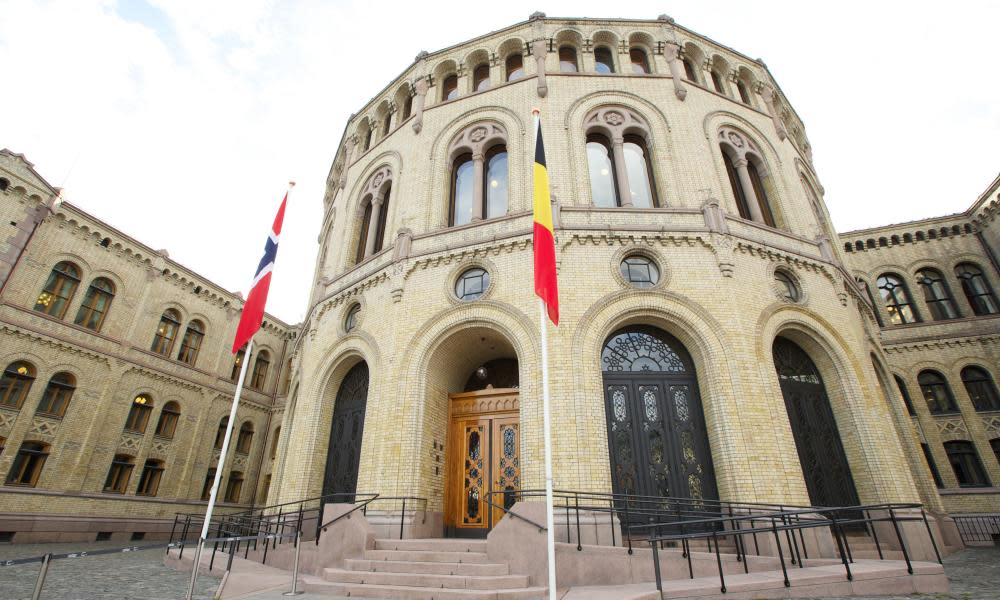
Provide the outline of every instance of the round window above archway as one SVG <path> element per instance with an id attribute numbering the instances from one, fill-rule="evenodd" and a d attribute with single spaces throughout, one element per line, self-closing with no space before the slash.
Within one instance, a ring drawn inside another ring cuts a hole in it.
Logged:
<path id="1" fill-rule="evenodd" d="M 633 286 L 639 288 L 650 288 L 655 286 L 660 280 L 660 271 L 655 261 L 648 257 L 641 255 L 632 255 L 624 258 L 621 263 L 620 267 L 622 275 L 627 282 Z"/>
<path id="2" fill-rule="evenodd" d="M 480 267 L 474 267 L 464 271 L 457 279 L 455 289 L 455 294 L 458 299 L 464 301 L 473 301 L 483 296 L 489 287 L 490 283 L 490 277 L 488 272 L 484 269 Z"/>
<path id="3" fill-rule="evenodd" d="M 779 269 L 774 272 L 775 283 L 777 283 L 779 296 L 784 300 L 788 302 L 797 302 L 802 299 L 802 294 L 797 282 L 788 272 Z"/>
<path id="4" fill-rule="evenodd" d="M 349 333 L 357 327 L 359 317 L 361 310 L 361 304 L 354 304 L 347 312 L 344 323 L 344 330 Z"/>

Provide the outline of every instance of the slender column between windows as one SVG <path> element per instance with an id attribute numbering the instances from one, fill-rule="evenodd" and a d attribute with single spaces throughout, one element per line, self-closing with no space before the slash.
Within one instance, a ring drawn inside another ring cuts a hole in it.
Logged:
<path id="1" fill-rule="evenodd" d="M 365 251 L 365 258 L 374 254 L 377 233 L 377 229 L 380 219 L 383 202 L 383 199 L 373 198 L 371 216 L 368 224 L 368 228 Z"/>
<path id="2" fill-rule="evenodd" d="M 781 121 L 774 104 L 774 93 L 770 86 L 762 85 L 761 88 L 760 93 L 768 109 L 768 111 L 771 116 L 780 139 L 783 141 L 787 138 L 787 133 Z"/>
<path id="3" fill-rule="evenodd" d="M 484 156 L 480 151 L 473 155 L 473 164 L 474 168 L 473 181 L 473 200 L 471 221 L 475 222 L 483 220 L 484 191 Z"/>
<path id="4" fill-rule="evenodd" d="M 422 128 L 422 118 L 426 95 L 428 90 L 428 84 L 426 78 L 421 77 L 414 85 L 416 94 L 413 100 L 413 109 L 414 117 L 413 128 L 415 133 L 419 134 Z"/>
<path id="5" fill-rule="evenodd" d="M 765 222 L 756 193 L 751 180 L 748 168 L 748 161 L 744 158 L 740 158 L 733 162 L 739 177 L 752 219 L 757 222 L 763 223 Z"/>
<path id="6" fill-rule="evenodd" d="M 545 66 L 546 53 L 547 51 L 545 39 L 539 39 L 532 42 L 532 53 L 536 59 L 537 85 L 537 90 L 538 96 L 543 98 L 547 96 L 547 88 Z"/>
<path id="7" fill-rule="evenodd" d="M 623 137 L 616 135 L 612 142 L 615 168 L 615 175 L 617 179 L 619 190 L 621 207 L 632 207 L 633 205 L 629 184 L 623 147 L 624 143 Z"/>
<path id="8" fill-rule="evenodd" d="M 687 92 L 686 88 L 683 84 L 683 79 L 682 74 L 683 68 L 679 57 L 680 47 L 677 43 L 667 42 L 664 48 L 664 56 L 667 61 L 671 76 L 676 97 L 681 101 L 685 100 Z"/>

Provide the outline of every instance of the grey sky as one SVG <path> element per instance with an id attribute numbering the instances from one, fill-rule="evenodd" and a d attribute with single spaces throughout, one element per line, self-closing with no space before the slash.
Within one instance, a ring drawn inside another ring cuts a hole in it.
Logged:
<path id="1" fill-rule="evenodd" d="M 420 49 L 435 50 L 523 20 L 536 9 L 553 16 L 653 18 L 667 12 L 679 23 L 748 55 L 763 58 L 805 124 L 835 224 L 842 231 L 960 211 L 968 207 L 1000 171 L 995 142 L 1000 136 L 1000 79 L 991 73 L 1000 8 L 997 2 L 685 2 L 506 2 L 488 3 L 149 0 L 33 2 L 0 0 L 0 72 L 3 76 L 1 145 L 25 154 L 52 184 L 67 186 L 67 199 L 232 291 L 246 289 L 287 179 L 298 181 L 289 210 L 267 310 L 292 323 L 303 318 L 316 252 L 324 182 L 347 117 L 405 68 Z"/>

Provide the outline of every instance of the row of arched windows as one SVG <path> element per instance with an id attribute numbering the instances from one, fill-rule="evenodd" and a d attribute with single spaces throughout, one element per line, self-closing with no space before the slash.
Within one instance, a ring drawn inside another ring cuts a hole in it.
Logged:
<path id="1" fill-rule="evenodd" d="M 1000 395 L 990 374 L 984 368 L 974 365 L 968 365 L 961 370 L 961 381 L 976 411 L 1000 411 Z M 933 414 L 958 413 L 959 409 L 946 377 L 936 370 L 922 370 L 918 375 L 918 382 L 929 412 Z M 899 376 L 895 374 L 894 378 L 908 412 L 912 416 L 916 414 L 906 385 Z"/>
<path id="2" fill-rule="evenodd" d="M 35 303 L 34 309 L 58 319 L 63 319 L 74 297 L 81 280 L 80 269 L 76 264 L 63 260 L 55 265 Z M 115 294 L 115 285 L 108 279 L 101 276 L 91 281 L 84 298 L 77 312 L 74 323 L 95 331 L 100 331 L 109 310 Z"/>
<path id="3" fill-rule="evenodd" d="M 931 319 L 936 321 L 958 318 L 963 315 L 952 294 L 944 275 L 936 269 L 928 267 L 917 270 L 915 278 L 927 306 Z M 973 263 L 965 262 L 955 265 L 954 274 L 959 282 L 969 308 L 975 316 L 991 315 L 1000 312 L 1000 306 L 992 289 L 981 268 Z M 912 299 L 907 285 L 903 277 L 895 273 L 883 273 L 877 279 L 877 286 L 891 324 L 896 325 L 922 322 L 921 315 Z M 867 288 L 867 284 L 861 279 L 862 286 Z"/>

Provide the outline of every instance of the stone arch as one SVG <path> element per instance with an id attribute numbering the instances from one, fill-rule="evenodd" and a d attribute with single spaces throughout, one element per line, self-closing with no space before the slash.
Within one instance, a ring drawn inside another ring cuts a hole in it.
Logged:
<path id="1" fill-rule="evenodd" d="M 773 217 L 775 228 L 789 229 L 788 211 L 784 209 L 784 199 L 787 195 L 783 179 L 779 174 L 781 163 L 776 154 L 769 154 L 768 149 L 773 150 L 769 143 L 763 144 L 759 140 L 768 140 L 753 129 L 743 127 L 746 121 L 739 119 L 739 125 L 733 123 L 733 119 L 727 117 L 728 113 L 714 113 L 721 119 L 714 119 L 712 114 L 704 120 L 707 128 L 714 121 L 715 131 L 710 133 L 706 128 L 706 133 L 710 140 L 715 140 L 717 148 L 711 148 L 714 155 L 717 151 L 719 158 L 716 168 L 720 170 L 721 181 L 728 182 L 722 185 L 727 198 L 733 198 L 734 206 L 736 199 L 728 180 L 721 154 L 725 153 L 732 161 L 747 160 L 757 170 L 761 184 L 768 198 L 768 205 Z M 759 135 L 752 135 L 746 131 L 753 131 Z"/>
<path id="2" fill-rule="evenodd" d="M 407 102 L 411 101 L 412 95 L 411 87 L 409 83 L 403 81 L 397 88 L 393 96 L 393 103 L 396 108 L 397 118 L 397 124 L 402 124 L 404 120 L 404 113 Z M 412 115 L 412 111 L 410 116 L 405 117 L 408 119 Z"/>
<path id="3" fill-rule="evenodd" d="M 719 77 L 721 83 L 722 89 L 721 93 L 726 96 L 731 98 L 733 95 L 730 83 L 730 76 L 731 68 L 728 60 L 719 54 L 713 54 L 710 59 L 711 71 Z M 706 86 L 716 92 L 714 82 L 706 82 Z"/>
<path id="4" fill-rule="evenodd" d="M 572 28 L 566 28 L 557 31 L 553 37 L 555 50 L 557 55 L 561 47 L 570 47 L 575 51 L 577 67 L 577 72 L 584 72 L 583 55 L 585 44 L 585 37 L 578 29 Z"/>
<path id="5" fill-rule="evenodd" d="M 735 78 L 744 85 L 749 101 L 749 106 L 759 109 L 759 104 L 755 92 L 759 84 L 759 82 L 753 71 L 744 65 L 740 65 L 734 69 L 736 76 Z"/>
<path id="6" fill-rule="evenodd" d="M 656 69 L 654 58 L 657 46 L 655 39 L 649 33 L 641 31 L 636 31 L 628 34 L 628 44 L 629 50 L 636 48 L 640 49 L 646 54 L 646 61 L 650 74 L 655 73 Z"/>
<path id="7" fill-rule="evenodd" d="M 375 111 L 375 118 L 376 128 L 379 133 L 378 139 L 380 140 L 385 138 L 391 131 L 391 123 L 389 128 L 385 127 L 385 118 L 388 117 L 391 119 L 392 109 L 389 99 L 383 99 L 378 105 Z"/>
<path id="8" fill-rule="evenodd" d="M 366 153 L 375 145 L 374 134 L 374 126 L 370 117 L 366 115 L 360 119 L 355 129 L 355 135 L 358 144 L 357 153 L 354 158 L 355 162 L 361 156 Z"/>
<path id="9" fill-rule="evenodd" d="M 486 49 L 480 48 L 471 51 L 462 61 L 464 71 L 468 74 L 467 81 L 467 89 L 463 91 L 467 94 L 475 93 L 477 91 L 475 85 L 475 71 L 479 66 L 486 65 L 489 72 L 487 79 L 492 87 L 493 79 L 493 71 L 489 53 Z"/>
<path id="10" fill-rule="evenodd" d="M 694 82 L 707 88 L 711 88 L 711 82 L 704 81 L 704 70 L 702 67 L 706 60 L 706 55 L 699 45 L 692 41 L 688 41 L 681 44 L 681 59 L 689 61 L 696 78 Z"/>

